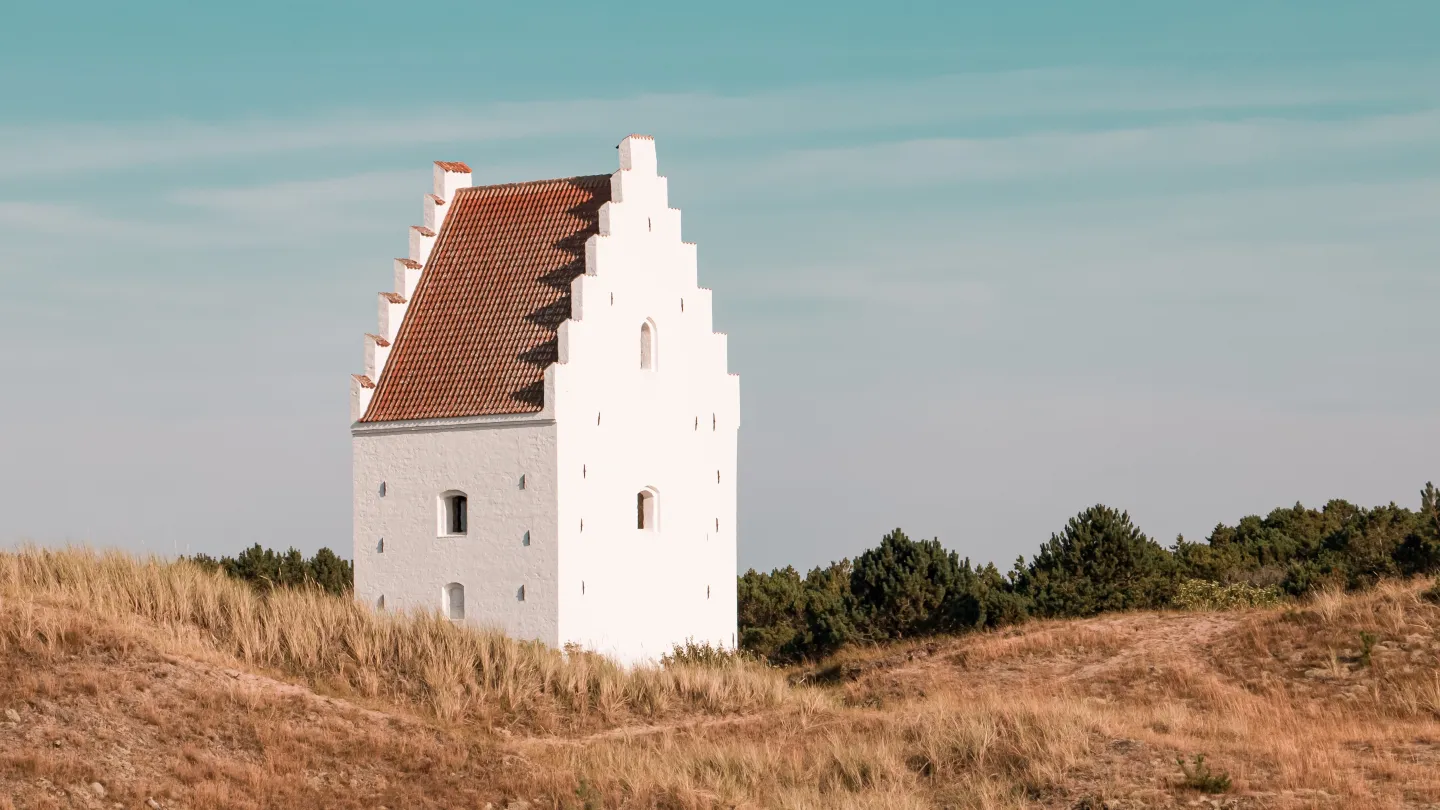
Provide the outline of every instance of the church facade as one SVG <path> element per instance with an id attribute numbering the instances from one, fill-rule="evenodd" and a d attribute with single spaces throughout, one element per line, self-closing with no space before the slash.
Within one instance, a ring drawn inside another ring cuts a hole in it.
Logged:
<path id="1" fill-rule="evenodd" d="M 365 372 L 352 379 L 355 597 L 381 609 L 439 611 L 453 620 L 489 626 L 557 647 L 573 643 L 629 662 L 649 661 L 687 640 L 730 648 L 736 643 L 736 466 L 739 407 L 738 377 L 728 372 L 726 335 L 712 331 L 711 291 L 698 286 L 696 245 L 682 241 L 680 212 L 668 206 L 667 179 L 658 174 L 654 139 L 632 134 L 618 145 L 620 169 L 613 174 L 477 187 L 466 164 L 436 162 L 434 191 L 424 198 L 424 225 L 411 227 L 409 256 L 395 261 L 395 289 L 379 295 L 379 329 L 365 338 Z"/>

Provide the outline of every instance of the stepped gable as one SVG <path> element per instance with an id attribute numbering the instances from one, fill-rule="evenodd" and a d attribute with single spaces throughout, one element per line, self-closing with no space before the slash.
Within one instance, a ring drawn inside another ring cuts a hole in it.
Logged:
<path id="1" fill-rule="evenodd" d="M 557 360 L 557 328 L 571 313 L 570 283 L 585 270 L 585 241 L 598 231 L 598 211 L 612 196 L 609 174 L 533 182 L 457 189 L 417 287 L 362 422 L 444 418 L 537 412 L 543 408 L 544 369 Z"/>

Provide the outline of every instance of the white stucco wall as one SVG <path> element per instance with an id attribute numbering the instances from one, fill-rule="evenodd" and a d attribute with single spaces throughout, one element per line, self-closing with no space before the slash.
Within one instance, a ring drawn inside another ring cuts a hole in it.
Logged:
<path id="1" fill-rule="evenodd" d="M 466 622 L 498 627 L 514 637 L 539 640 L 553 646 L 559 642 L 557 613 L 556 426 L 549 418 L 500 418 L 357 425 L 353 429 L 354 551 L 356 598 L 373 606 L 383 594 L 386 610 L 444 610 L 443 588 L 456 581 L 464 586 Z M 438 518 L 440 494 L 453 490 L 467 494 L 469 526 L 464 537 L 443 536 Z M 525 601 L 517 599 L 520 586 L 525 586 Z M 522 544 L 526 532 L 530 533 L 530 545 Z"/>
<path id="2" fill-rule="evenodd" d="M 551 368 L 558 436 L 560 638 L 628 661 L 651 660 L 686 639 L 732 647 L 736 630 L 736 461 L 738 418 L 738 378 L 727 373 L 726 337 L 712 332 L 710 291 L 697 287 L 696 246 L 681 242 L 679 211 L 668 207 L 665 178 L 657 176 L 653 140 L 631 137 L 621 144 L 622 169 L 612 180 L 613 201 L 601 208 L 600 233 L 587 244 L 587 272 L 572 283 L 572 318 L 560 327 L 560 363 Z M 658 529 L 637 529 L 637 492 L 648 487 L 658 493 Z M 641 369 L 641 328 L 648 321 L 655 327 L 655 369 Z"/>

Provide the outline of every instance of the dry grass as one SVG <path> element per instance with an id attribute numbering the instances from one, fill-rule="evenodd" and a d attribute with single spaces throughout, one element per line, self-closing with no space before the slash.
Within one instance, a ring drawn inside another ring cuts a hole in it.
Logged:
<path id="1" fill-rule="evenodd" d="M 1234 613 L 1129 614 L 1076 622 L 1039 622 L 1006 632 L 847 652 L 835 665 L 841 681 L 826 689 L 786 687 L 781 673 L 752 667 L 621 670 L 594 656 L 566 656 L 429 618 L 377 616 L 345 601 L 312 594 L 280 594 L 270 600 L 190 568 L 87 552 L 0 554 L 0 668 L 0 707 L 19 710 L 21 722 L 0 724 L 0 808 L 136 806 L 152 795 L 166 807 L 480 807 L 525 797 L 535 807 L 1060 808 L 1212 806 L 1282 808 L 1416 807 L 1440 804 L 1440 607 L 1418 598 L 1422 583 L 1391 583 L 1363 595 L 1323 594 L 1305 605 Z M 1183 786 L 1175 758 L 1198 755 L 1234 781 L 1229 793 L 1207 798 Z M 103 803 L 84 791 L 95 780 L 109 792 Z M 1364 657 L 1361 631 L 1374 639 Z"/>
<path id="2" fill-rule="evenodd" d="M 686 666 L 626 671 L 599 655 L 566 655 L 537 644 L 518 642 L 498 633 L 457 626 L 435 614 L 381 615 L 351 600 L 332 597 L 317 590 L 282 590 L 263 595 L 240 583 L 189 564 L 138 560 L 121 552 L 98 555 L 82 548 L 59 551 L 31 549 L 0 556 L 0 593 L 6 620 L 0 631 L 0 641 L 37 641 L 42 652 L 51 653 L 70 644 L 66 627 L 46 623 L 69 620 L 43 608 L 64 606 L 96 616 L 139 620 L 162 635 L 167 650 L 204 659 L 220 655 L 248 666 L 303 679 L 309 686 L 336 694 L 422 706 L 443 720 L 553 729 L 620 722 L 635 715 L 651 718 L 674 712 L 744 712 L 776 707 L 789 696 L 782 674 L 749 664 L 718 669 Z"/>

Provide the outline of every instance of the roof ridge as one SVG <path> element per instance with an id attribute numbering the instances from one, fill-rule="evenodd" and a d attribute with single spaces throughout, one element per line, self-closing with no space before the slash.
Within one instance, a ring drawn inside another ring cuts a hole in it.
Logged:
<path id="1" fill-rule="evenodd" d="M 596 174 L 594 175 L 581 175 L 530 181 L 523 181 L 486 185 L 478 185 L 457 189 L 456 194 L 471 194 L 477 192 L 524 188 L 571 181 L 589 181 L 610 180 L 611 174 Z"/>

